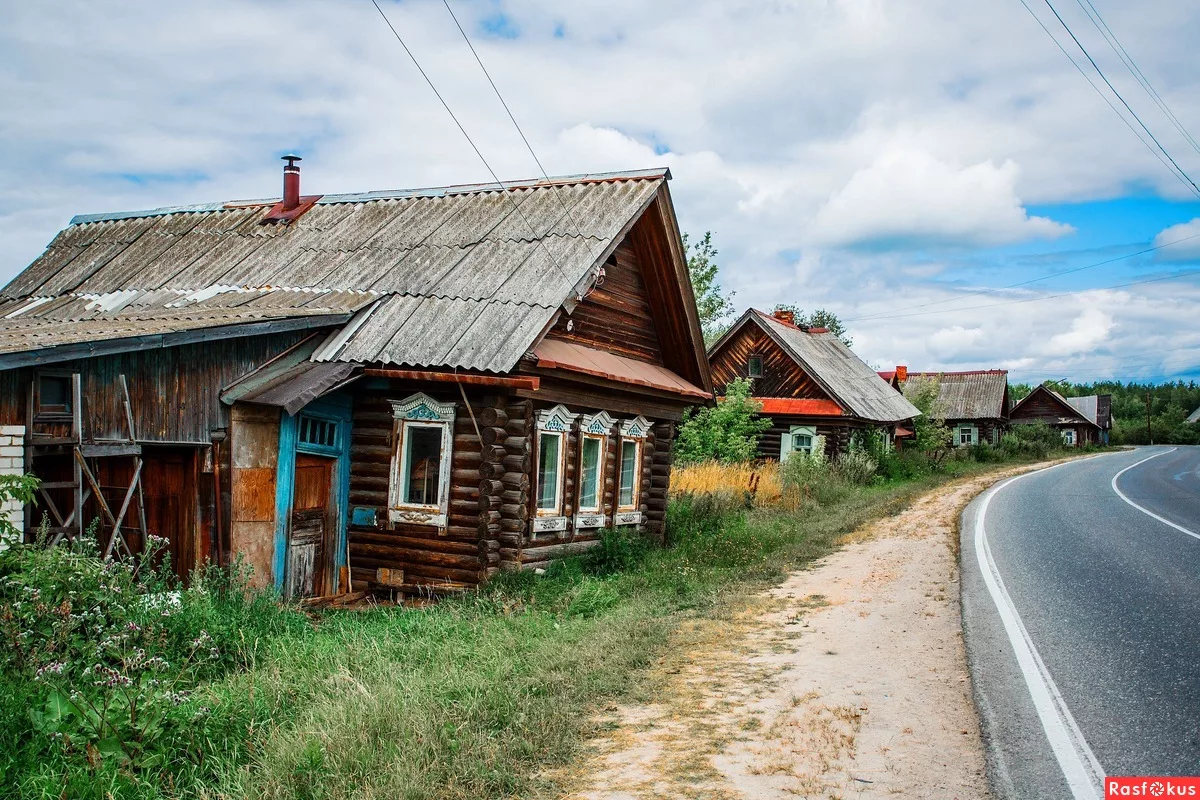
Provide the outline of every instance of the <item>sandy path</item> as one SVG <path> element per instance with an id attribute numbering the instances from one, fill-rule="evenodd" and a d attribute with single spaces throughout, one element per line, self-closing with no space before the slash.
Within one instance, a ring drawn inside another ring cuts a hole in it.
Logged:
<path id="1" fill-rule="evenodd" d="M 1030 469 L 1023 467 L 954 482 L 918 499 L 905 512 L 876 522 L 850 535 L 842 548 L 768 592 L 748 600 L 743 611 L 728 619 L 689 622 L 660 668 L 667 677 L 649 704 L 613 710 L 605 737 L 596 742 L 596 758 L 577 772 L 575 797 L 611 800 L 622 798 L 744 798 L 849 797 L 989 798 L 979 724 L 972 700 L 961 630 L 957 566 L 957 520 L 968 500 L 1001 477 Z"/>

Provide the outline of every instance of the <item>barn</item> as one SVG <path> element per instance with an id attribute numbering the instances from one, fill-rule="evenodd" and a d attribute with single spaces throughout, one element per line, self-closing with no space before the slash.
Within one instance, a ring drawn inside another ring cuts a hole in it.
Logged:
<path id="1" fill-rule="evenodd" d="M 1011 424 L 1015 426 L 1043 422 L 1060 431 L 1066 446 L 1081 447 L 1093 444 L 1108 444 L 1108 430 L 1111 425 L 1111 395 L 1094 396 L 1086 398 L 1067 398 L 1043 384 L 1034 388 L 1031 393 L 1014 405 L 1010 414 Z"/>
<path id="2" fill-rule="evenodd" d="M 151 535 L 164 537 L 180 576 L 203 563 L 248 563 L 258 582 L 297 598 L 381 587 L 413 593 L 474 587 L 500 569 L 533 569 L 596 545 L 600 529 L 623 525 L 662 537 L 675 426 L 688 406 L 712 402 L 712 384 L 665 169 L 426 189 L 333 195 L 302 195 L 298 157 L 286 157 L 283 198 L 78 216 L 0 294 L 0 432 L 9 442 L 8 472 L 30 471 L 42 479 L 37 506 L 14 511 L 30 538 L 43 526 L 53 541 L 95 534 L 108 554 L 138 553 Z"/>
<path id="3" fill-rule="evenodd" d="M 754 398 L 762 405 L 761 416 L 771 419 L 771 426 L 759 441 L 760 457 L 781 460 L 796 451 L 811 453 L 823 439 L 828 456 L 846 450 L 855 431 L 877 428 L 892 440 L 901 426 L 921 413 L 837 337 L 824 328 L 803 328 L 796 325 L 792 313 L 783 309 L 771 315 L 751 308 L 708 350 L 713 380 L 719 395 L 733 379 L 750 378 Z"/>

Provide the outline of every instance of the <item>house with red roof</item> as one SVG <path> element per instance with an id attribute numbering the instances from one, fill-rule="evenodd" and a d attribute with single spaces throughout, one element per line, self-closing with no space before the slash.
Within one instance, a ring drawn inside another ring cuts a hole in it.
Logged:
<path id="1" fill-rule="evenodd" d="M 771 420 L 771 427 L 760 440 L 759 451 L 763 458 L 784 459 L 792 452 L 811 452 L 823 440 L 828 456 L 846 450 L 855 431 L 873 428 L 882 430 L 890 439 L 905 433 L 904 426 L 921 413 L 828 329 L 799 327 L 790 311 L 778 310 L 772 315 L 750 308 L 709 350 L 709 360 L 715 390 L 722 395 L 730 381 L 741 378 L 751 379 L 753 396 L 762 404 L 761 414 Z"/>

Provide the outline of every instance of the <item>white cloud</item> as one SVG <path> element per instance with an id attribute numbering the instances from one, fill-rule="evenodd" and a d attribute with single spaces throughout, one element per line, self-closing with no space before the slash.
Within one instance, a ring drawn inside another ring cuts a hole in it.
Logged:
<path id="1" fill-rule="evenodd" d="M 1072 231 L 1071 227 L 1043 217 L 1029 216 L 1015 193 L 1018 167 L 1011 159 L 998 166 L 989 161 L 958 168 L 922 150 L 907 149 L 884 152 L 868 167 L 858 170 L 819 210 L 812 224 L 811 239 L 818 244 L 832 246 L 891 241 L 939 242 L 966 245 L 998 245 L 1038 238 L 1056 238 Z"/>
<path id="2" fill-rule="evenodd" d="M 1113 320 L 1110 314 L 1097 307 L 1087 307 L 1071 323 L 1070 329 L 1052 336 L 1040 350 L 1043 354 L 1051 356 L 1068 356 L 1087 353 L 1104 343 L 1113 325 Z"/>
<path id="3" fill-rule="evenodd" d="M 1164 229 L 1156 235 L 1153 241 L 1154 246 L 1164 248 L 1155 253 L 1156 260 L 1167 262 L 1189 262 L 1200 259 L 1200 216 L 1187 222 L 1174 225 Z"/>

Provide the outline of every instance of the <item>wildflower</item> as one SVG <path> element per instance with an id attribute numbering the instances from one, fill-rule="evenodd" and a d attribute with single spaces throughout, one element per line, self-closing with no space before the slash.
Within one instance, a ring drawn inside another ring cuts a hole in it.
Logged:
<path id="1" fill-rule="evenodd" d="M 43 676 L 52 674 L 57 675 L 62 674 L 65 667 L 64 662 L 50 662 L 38 668 L 35 678 L 42 680 Z"/>

